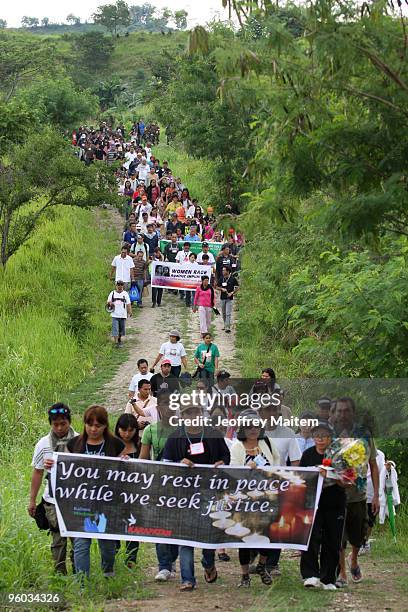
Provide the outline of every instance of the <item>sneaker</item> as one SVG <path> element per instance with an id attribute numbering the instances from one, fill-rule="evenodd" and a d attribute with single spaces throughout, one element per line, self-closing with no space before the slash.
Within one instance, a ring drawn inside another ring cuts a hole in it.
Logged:
<path id="1" fill-rule="evenodd" d="M 249 588 L 251 583 L 251 579 L 249 575 L 244 575 L 246 576 L 241 576 L 241 579 L 238 585 L 236 586 L 239 588 L 243 587 L 244 588 Z"/>
<path id="2" fill-rule="evenodd" d="M 267 569 L 271 576 L 276 576 L 274 577 L 281 576 L 282 574 L 278 564 L 276 565 L 269 567 L 271 568 L 267 567 Z"/>
<path id="3" fill-rule="evenodd" d="M 361 555 L 367 554 L 371 552 L 371 546 L 369 542 L 365 543 L 360 549 L 358 554 Z"/>
<path id="4" fill-rule="evenodd" d="M 327 583 L 329 584 L 323 584 L 323 590 L 327 590 L 336 591 L 337 589 L 336 585 L 331 583 Z"/>
<path id="5" fill-rule="evenodd" d="M 225 329 L 225 333 L 231 333 L 231 330 L 229 329 Z"/>
<path id="6" fill-rule="evenodd" d="M 158 572 L 155 577 L 155 581 L 164 582 L 169 580 L 171 576 L 171 572 L 169 570 L 165 569 L 163 569 Z"/>
<path id="7" fill-rule="evenodd" d="M 104 578 L 108 579 L 110 578 L 114 578 L 115 576 L 115 572 L 113 571 L 109 572 L 104 572 Z"/>
<path id="8" fill-rule="evenodd" d="M 156 304 L 152 304 L 152 308 L 155 308 L 156 306 Z"/>
<path id="9" fill-rule="evenodd" d="M 309 588 L 320 588 L 322 587 L 322 583 L 320 582 L 319 578 L 315 577 L 311 577 L 306 579 L 305 579 L 303 583 L 303 586 Z"/>
<path id="10" fill-rule="evenodd" d="M 227 553 L 223 552 L 218 554 L 218 558 L 219 560 L 224 562 L 228 562 L 230 561 L 230 557 Z"/>
<path id="11" fill-rule="evenodd" d="M 272 578 L 268 571 L 267 572 L 265 564 L 259 563 L 256 567 L 256 573 L 260 576 L 263 583 L 263 584 L 267 585 L 271 585 L 272 583 Z"/>

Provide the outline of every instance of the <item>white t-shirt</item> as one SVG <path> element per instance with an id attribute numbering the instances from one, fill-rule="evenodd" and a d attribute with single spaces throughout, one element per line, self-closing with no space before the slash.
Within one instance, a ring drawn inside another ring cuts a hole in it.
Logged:
<path id="1" fill-rule="evenodd" d="M 186 357 L 186 352 L 182 343 L 180 342 L 173 343 L 169 341 L 162 344 L 160 348 L 159 353 L 165 358 L 170 360 L 172 366 L 180 366 L 182 362 L 181 361 L 181 357 Z"/>
<path id="2" fill-rule="evenodd" d="M 299 461 L 302 455 L 297 439 L 293 430 L 288 427 L 278 425 L 275 429 L 266 431 L 267 435 L 274 440 L 274 443 L 280 453 L 281 465 L 285 466 L 288 458 L 292 461 Z"/>
<path id="3" fill-rule="evenodd" d="M 212 253 L 209 252 L 207 253 L 209 258 L 208 263 L 208 265 L 214 265 L 215 263 L 215 259 Z M 200 252 L 197 256 L 197 263 L 202 263 L 202 257 L 204 253 L 202 252 Z"/>
<path id="4" fill-rule="evenodd" d="M 368 465 L 367 478 L 367 503 L 372 503 L 374 495 L 374 489 L 371 476 L 371 471 Z M 376 461 L 378 468 L 380 474 L 385 465 L 385 454 L 381 450 L 377 449 Z"/>
<path id="5" fill-rule="evenodd" d="M 127 305 L 131 303 L 128 293 L 125 291 L 119 292 L 115 290 L 110 293 L 108 297 L 108 301 L 113 301 L 115 309 L 111 314 L 111 317 L 118 318 L 122 318 L 127 319 Z"/>
<path id="6" fill-rule="evenodd" d="M 141 379 L 146 380 L 150 381 L 150 380 L 153 375 L 152 373 L 148 372 L 146 374 L 142 374 L 139 372 L 133 376 L 129 385 L 129 391 L 136 393 L 138 390 L 138 384 Z"/>
<path id="7" fill-rule="evenodd" d="M 139 182 L 140 181 L 142 180 L 146 182 L 148 174 L 150 171 L 150 167 L 147 163 L 146 165 L 142 164 L 139 164 L 137 168 Z"/>
<path id="8" fill-rule="evenodd" d="M 194 218 L 195 210 L 195 205 L 190 205 L 192 206 L 189 206 L 186 212 L 186 217 L 190 218 Z"/>
<path id="9" fill-rule="evenodd" d="M 176 256 L 176 262 L 179 263 L 189 263 L 189 257 L 191 254 L 191 252 L 189 250 L 187 253 L 183 250 L 182 250 L 178 252 Z"/>
<path id="10" fill-rule="evenodd" d="M 126 160 L 123 166 L 128 169 L 131 163 L 132 162 L 137 158 L 137 154 L 135 152 L 133 153 L 129 151 L 125 153 L 125 160 Z"/>
<path id="11" fill-rule="evenodd" d="M 131 279 L 130 270 L 134 267 L 134 263 L 132 258 L 128 255 L 123 259 L 120 254 L 114 257 L 111 265 L 116 268 L 115 279 L 116 281 L 121 280 L 125 283 L 130 283 Z"/>
<path id="12" fill-rule="evenodd" d="M 32 464 L 31 462 L 32 467 L 41 470 L 45 470 L 48 474 L 48 472 L 44 467 L 44 455 L 47 453 L 52 453 L 53 451 L 51 444 L 50 434 L 47 434 L 38 441 L 35 447 L 33 455 Z M 49 503 L 55 503 L 54 498 L 50 496 L 48 480 L 46 478 L 44 491 L 42 496 L 45 501 Z M 76 431 L 74 435 L 78 435 Z"/>

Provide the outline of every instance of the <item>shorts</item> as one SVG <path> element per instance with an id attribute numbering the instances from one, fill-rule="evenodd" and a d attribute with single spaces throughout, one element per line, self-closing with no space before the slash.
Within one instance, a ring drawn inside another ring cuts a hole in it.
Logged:
<path id="1" fill-rule="evenodd" d="M 347 541 L 353 546 L 360 548 L 366 541 L 368 523 L 367 506 L 366 499 L 361 501 L 347 503 L 346 508 L 345 533 L 344 536 L 343 549 Z"/>
<path id="2" fill-rule="evenodd" d="M 112 336 L 115 337 L 121 336 L 125 336 L 125 325 L 126 319 L 124 318 L 120 318 L 112 317 Z"/>
<path id="3" fill-rule="evenodd" d="M 369 528 L 373 528 L 375 525 L 376 521 L 376 517 L 377 515 L 373 513 L 372 506 L 372 504 L 367 502 L 368 525 Z"/>

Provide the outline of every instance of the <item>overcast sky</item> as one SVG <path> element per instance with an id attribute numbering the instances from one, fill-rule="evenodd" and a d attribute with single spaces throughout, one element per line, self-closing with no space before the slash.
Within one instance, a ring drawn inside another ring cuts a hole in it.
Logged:
<path id="1" fill-rule="evenodd" d="M 70 12 L 81 18 L 81 21 L 89 20 L 96 8 L 102 4 L 109 4 L 114 0 L 60 0 L 56 2 L 52 0 L 17 0 L 13 2 L 3 2 L 0 11 L 0 17 L 6 20 L 9 27 L 19 27 L 22 16 L 47 17 L 54 22 L 64 22 L 66 17 Z M 190 27 L 199 23 L 204 24 L 218 14 L 222 20 L 227 17 L 226 11 L 222 9 L 222 0 L 128 0 L 128 4 L 141 5 L 146 1 L 160 9 L 167 5 L 172 11 L 184 8 L 188 11 Z"/>

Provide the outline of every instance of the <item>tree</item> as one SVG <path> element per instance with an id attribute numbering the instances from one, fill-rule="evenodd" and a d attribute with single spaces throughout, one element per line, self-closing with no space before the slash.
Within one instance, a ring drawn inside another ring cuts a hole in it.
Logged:
<path id="1" fill-rule="evenodd" d="M 106 69 L 108 65 L 114 49 L 114 45 L 111 39 L 105 36 L 102 32 L 90 31 L 76 37 L 73 41 L 73 45 L 78 55 L 78 63 L 82 65 L 87 69 L 92 71 Z"/>
<path id="2" fill-rule="evenodd" d="M 112 172 L 106 167 L 102 165 L 86 167 L 73 155 L 71 147 L 61 135 L 49 128 L 40 132 L 29 135 L 24 145 L 12 146 L 6 158 L 0 161 L 0 259 L 1 265 L 5 266 L 10 258 L 30 237 L 48 210 L 56 206 L 68 206 L 91 207 L 104 202 L 116 202 L 115 187 Z"/>
<path id="3" fill-rule="evenodd" d="M 142 29 L 147 28 L 152 21 L 155 11 L 155 7 L 149 3 L 145 3 L 140 6 L 134 5 L 129 8 L 131 19 L 132 26 L 136 29 Z"/>
<path id="4" fill-rule="evenodd" d="M 39 19 L 35 17 L 23 16 L 21 20 L 21 23 L 22 27 L 30 28 L 37 27 L 38 27 L 39 23 Z"/>
<path id="5" fill-rule="evenodd" d="M 0 29 L 6 29 L 7 27 L 7 21 L 3 19 L 0 19 Z"/>
<path id="6" fill-rule="evenodd" d="M 59 63 L 60 53 L 56 45 L 55 41 L 34 37 L 10 36 L 2 35 L 0 38 L 0 57 L 2 58 L 0 64 L 0 92 L 6 101 L 10 100 L 17 90 L 18 86 L 34 80 L 40 75 L 52 74 L 56 76 L 61 67 Z"/>
<path id="7" fill-rule="evenodd" d="M 52 125 L 64 129 L 68 129 L 76 127 L 79 123 L 89 118 L 96 116 L 98 109 L 98 102 L 96 97 L 87 91 L 78 91 L 71 80 L 68 77 L 57 80 L 50 78 L 40 80 L 28 88 L 22 89 L 18 96 L 18 100 L 23 102 L 30 108 L 36 108 L 39 116 L 39 121 L 45 125 Z"/>
<path id="8" fill-rule="evenodd" d="M 43 27 L 47 27 L 49 25 L 49 21 L 50 21 L 48 17 L 43 17 L 41 20 L 41 26 Z"/>
<path id="9" fill-rule="evenodd" d="M 177 29 L 181 30 L 185 30 L 187 27 L 187 19 L 188 13 L 186 10 L 182 9 L 174 12 L 174 19 L 176 26 Z"/>
<path id="10" fill-rule="evenodd" d="M 67 22 L 72 24 L 73 25 L 80 25 L 80 18 L 76 16 L 72 13 L 71 13 L 67 15 L 66 20 Z"/>
<path id="11" fill-rule="evenodd" d="M 110 32 L 112 36 L 116 36 L 119 26 L 128 26 L 131 21 L 131 19 L 128 6 L 124 0 L 117 0 L 116 4 L 109 4 L 98 7 L 98 11 L 92 15 L 95 23 L 103 25 Z"/>

